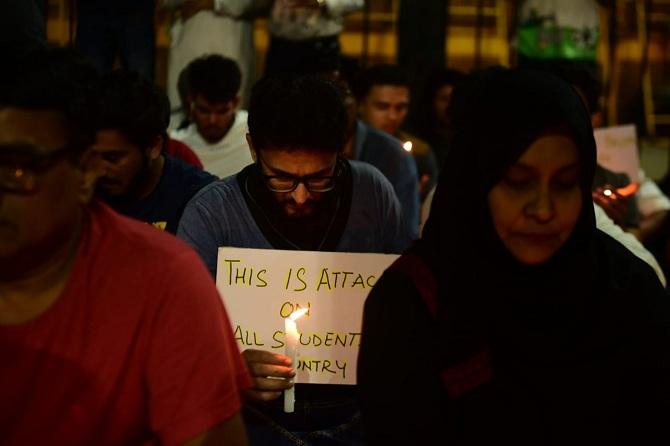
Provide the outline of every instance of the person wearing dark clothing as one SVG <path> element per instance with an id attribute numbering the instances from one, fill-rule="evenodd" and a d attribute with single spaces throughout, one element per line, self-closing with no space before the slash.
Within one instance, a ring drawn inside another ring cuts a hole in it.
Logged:
<path id="1" fill-rule="evenodd" d="M 670 412 L 670 302 L 651 268 L 595 227 L 591 190 L 597 158 L 588 112 L 569 85 L 547 73 L 496 68 L 472 76 L 465 86 L 456 90 L 453 107 L 454 135 L 423 237 L 384 273 L 366 301 L 358 373 L 363 418 L 370 444 L 513 444 L 517 445 L 614 444 L 647 444 L 667 442 L 667 419 Z"/>
<path id="2" fill-rule="evenodd" d="M 364 70 L 360 75 L 354 85 L 354 93 L 357 99 L 359 114 L 362 120 L 371 127 L 385 132 L 393 136 L 402 142 L 404 150 L 411 154 L 416 164 L 419 181 L 419 190 L 422 203 L 428 193 L 435 185 L 437 181 L 438 169 L 437 160 L 432 149 L 429 144 L 406 130 L 405 122 L 410 108 L 411 96 L 411 79 L 403 70 L 394 65 L 380 64 Z"/>
<path id="3" fill-rule="evenodd" d="M 97 138 L 92 148 L 100 156 L 104 171 L 97 188 L 97 195 L 119 212 L 151 224 L 160 229 L 175 234 L 185 206 L 200 189 L 218 178 L 183 161 L 165 154 L 164 149 L 168 142 L 166 131 L 169 118 L 169 107 L 166 95 L 140 76 L 131 72 L 115 71 L 104 78 L 96 100 L 98 106 L 93 120 Z"/>
<path id="4" fill-rule="evenodd" d="M 79 0 L 77 4 L 77 24 L 76 45 L 102 73 L 111 72 L 118 55 L 124 68 L 136 71 L 149 81 L 153 81 L 155 52 L 154 0 Z"/>
<path id="5" fill-rule="evenodd" d="M 47 44 L 46 35 L 46 0 L 17 0 L 2 3 L 2 14 L 0 14 L 0 49 L 4 55 L 13 53 L 20 54 L 31 51 L 46 48 Z"/>
<path id="6" fill-rule="evenodd" d="M 217 180 L 215 176 L 180 160 L 164 154 L 164 163 L 161 178 L 152 192 L 145 197 L 138 200 L 112 202 L 116 211 L 133 218 L 150 223 L 157 228 L 175 234 L 185 207 L 192 197 L 205 186 Z"/>
<path id="7" fill-rule="evenodd" d="M 452 69 L 440 68 L 435 70 L 429 75 L 425 86 L 414 109 L 408 119 L 408 129 L 427 142 L 433 149 L 437 158 L 438 167 L 442 166 L 447 153 L 451 136 L 451 121 L 449 115 L 449 109 L 454 88 L 462 81 L 464 74 Z"/>

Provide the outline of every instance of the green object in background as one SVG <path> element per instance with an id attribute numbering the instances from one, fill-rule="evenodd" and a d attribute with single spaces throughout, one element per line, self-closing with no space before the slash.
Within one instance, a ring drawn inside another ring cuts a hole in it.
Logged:
<path id="1" fill-rule="evenodd" d="M 584 29 L 580 30 L 568 27 L 560 27 L 553 24 L 543 27 L 535 23 L 523 25 L 518 28 L 517 36 L 518 52 L 528 58 L 544 60 L 553 59 L 586 60 L 596 61 L 597 45 L 599 33 L 596 29 Z"/>

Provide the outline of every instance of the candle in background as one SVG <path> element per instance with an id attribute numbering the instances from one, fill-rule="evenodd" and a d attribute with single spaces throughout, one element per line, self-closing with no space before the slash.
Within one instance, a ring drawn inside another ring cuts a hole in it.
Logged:
<path id="1" fill-rule="evenodd" d="M 403 147 L 405 151 L 410 152 L 412 151 L 413 146 L 412 142 L 408 140 L 409 141 L 407 141 L 403 143 Z"/>
<path id="2" fill-rule="evenodd" d="M 292 367 L 297 370 L 297 350 L 299 343 L 299 334 L 297 327 L 296 320 L 302 316 L 307 312 L 307 308 L 303 308 L 295 311 L 287 318 L 285 320 L 285 332 L 286 338 L 285 351 L 285 355 L 291 358 Z M 295 386 L 284 391 L 284 411 L 288 413 L 294 412 L 295 394 Z"/>

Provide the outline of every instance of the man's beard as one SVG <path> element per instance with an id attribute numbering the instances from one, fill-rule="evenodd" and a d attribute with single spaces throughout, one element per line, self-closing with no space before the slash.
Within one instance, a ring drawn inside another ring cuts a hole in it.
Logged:
<path id="1" fill-rule="evenodd" d="M 96 196 L 100 198 L 114 208 L 127 206 L 135 202 L 139 195 L 138 191 L 145 185 L 149 178 L 149 167 L 147 157 L 143 157 L 143 164 L 141 169 L 133 178 L 127 190 L 120 194 L 109 194 L 100 181 L 105 181 L 105 177 L 101 178 L 96 186 Z M 114 183 L 115 181 L 112 177 L 111 182 Z"/>
<path id="2" fill-rule="evenodd" d="M 293 220 L 297 220 L 310 218 L 318 214 L 323 209 L 323 200 L 316 201 L 314 200 L 310 200 L 304 204 L 298 207 L 292 199 L 279 203 L 278 203 L 286 217 Z M 291 211 L 288 211 L 290 207 Z"/>

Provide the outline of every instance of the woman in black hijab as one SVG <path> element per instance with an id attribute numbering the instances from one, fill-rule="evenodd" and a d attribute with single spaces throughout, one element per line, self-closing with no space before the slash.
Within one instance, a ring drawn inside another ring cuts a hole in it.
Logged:
<path id="1" fill-rule="evenodd" d="M 595 227 L 591 188 L 597 157 L 589 117 L 579 97 L 568 84 L 546 73 L 496 68 L 472 76 L 455 94 L 453 106 L 454 140 L 443 170 L 423 237 L 384 273 L 366 301 L 358 373 L 365 426 L 371 444 L 610 444 L 652 444 L 648 438 L 667 444 L 670 407 L 670 304 L 652 269 Z"/>

